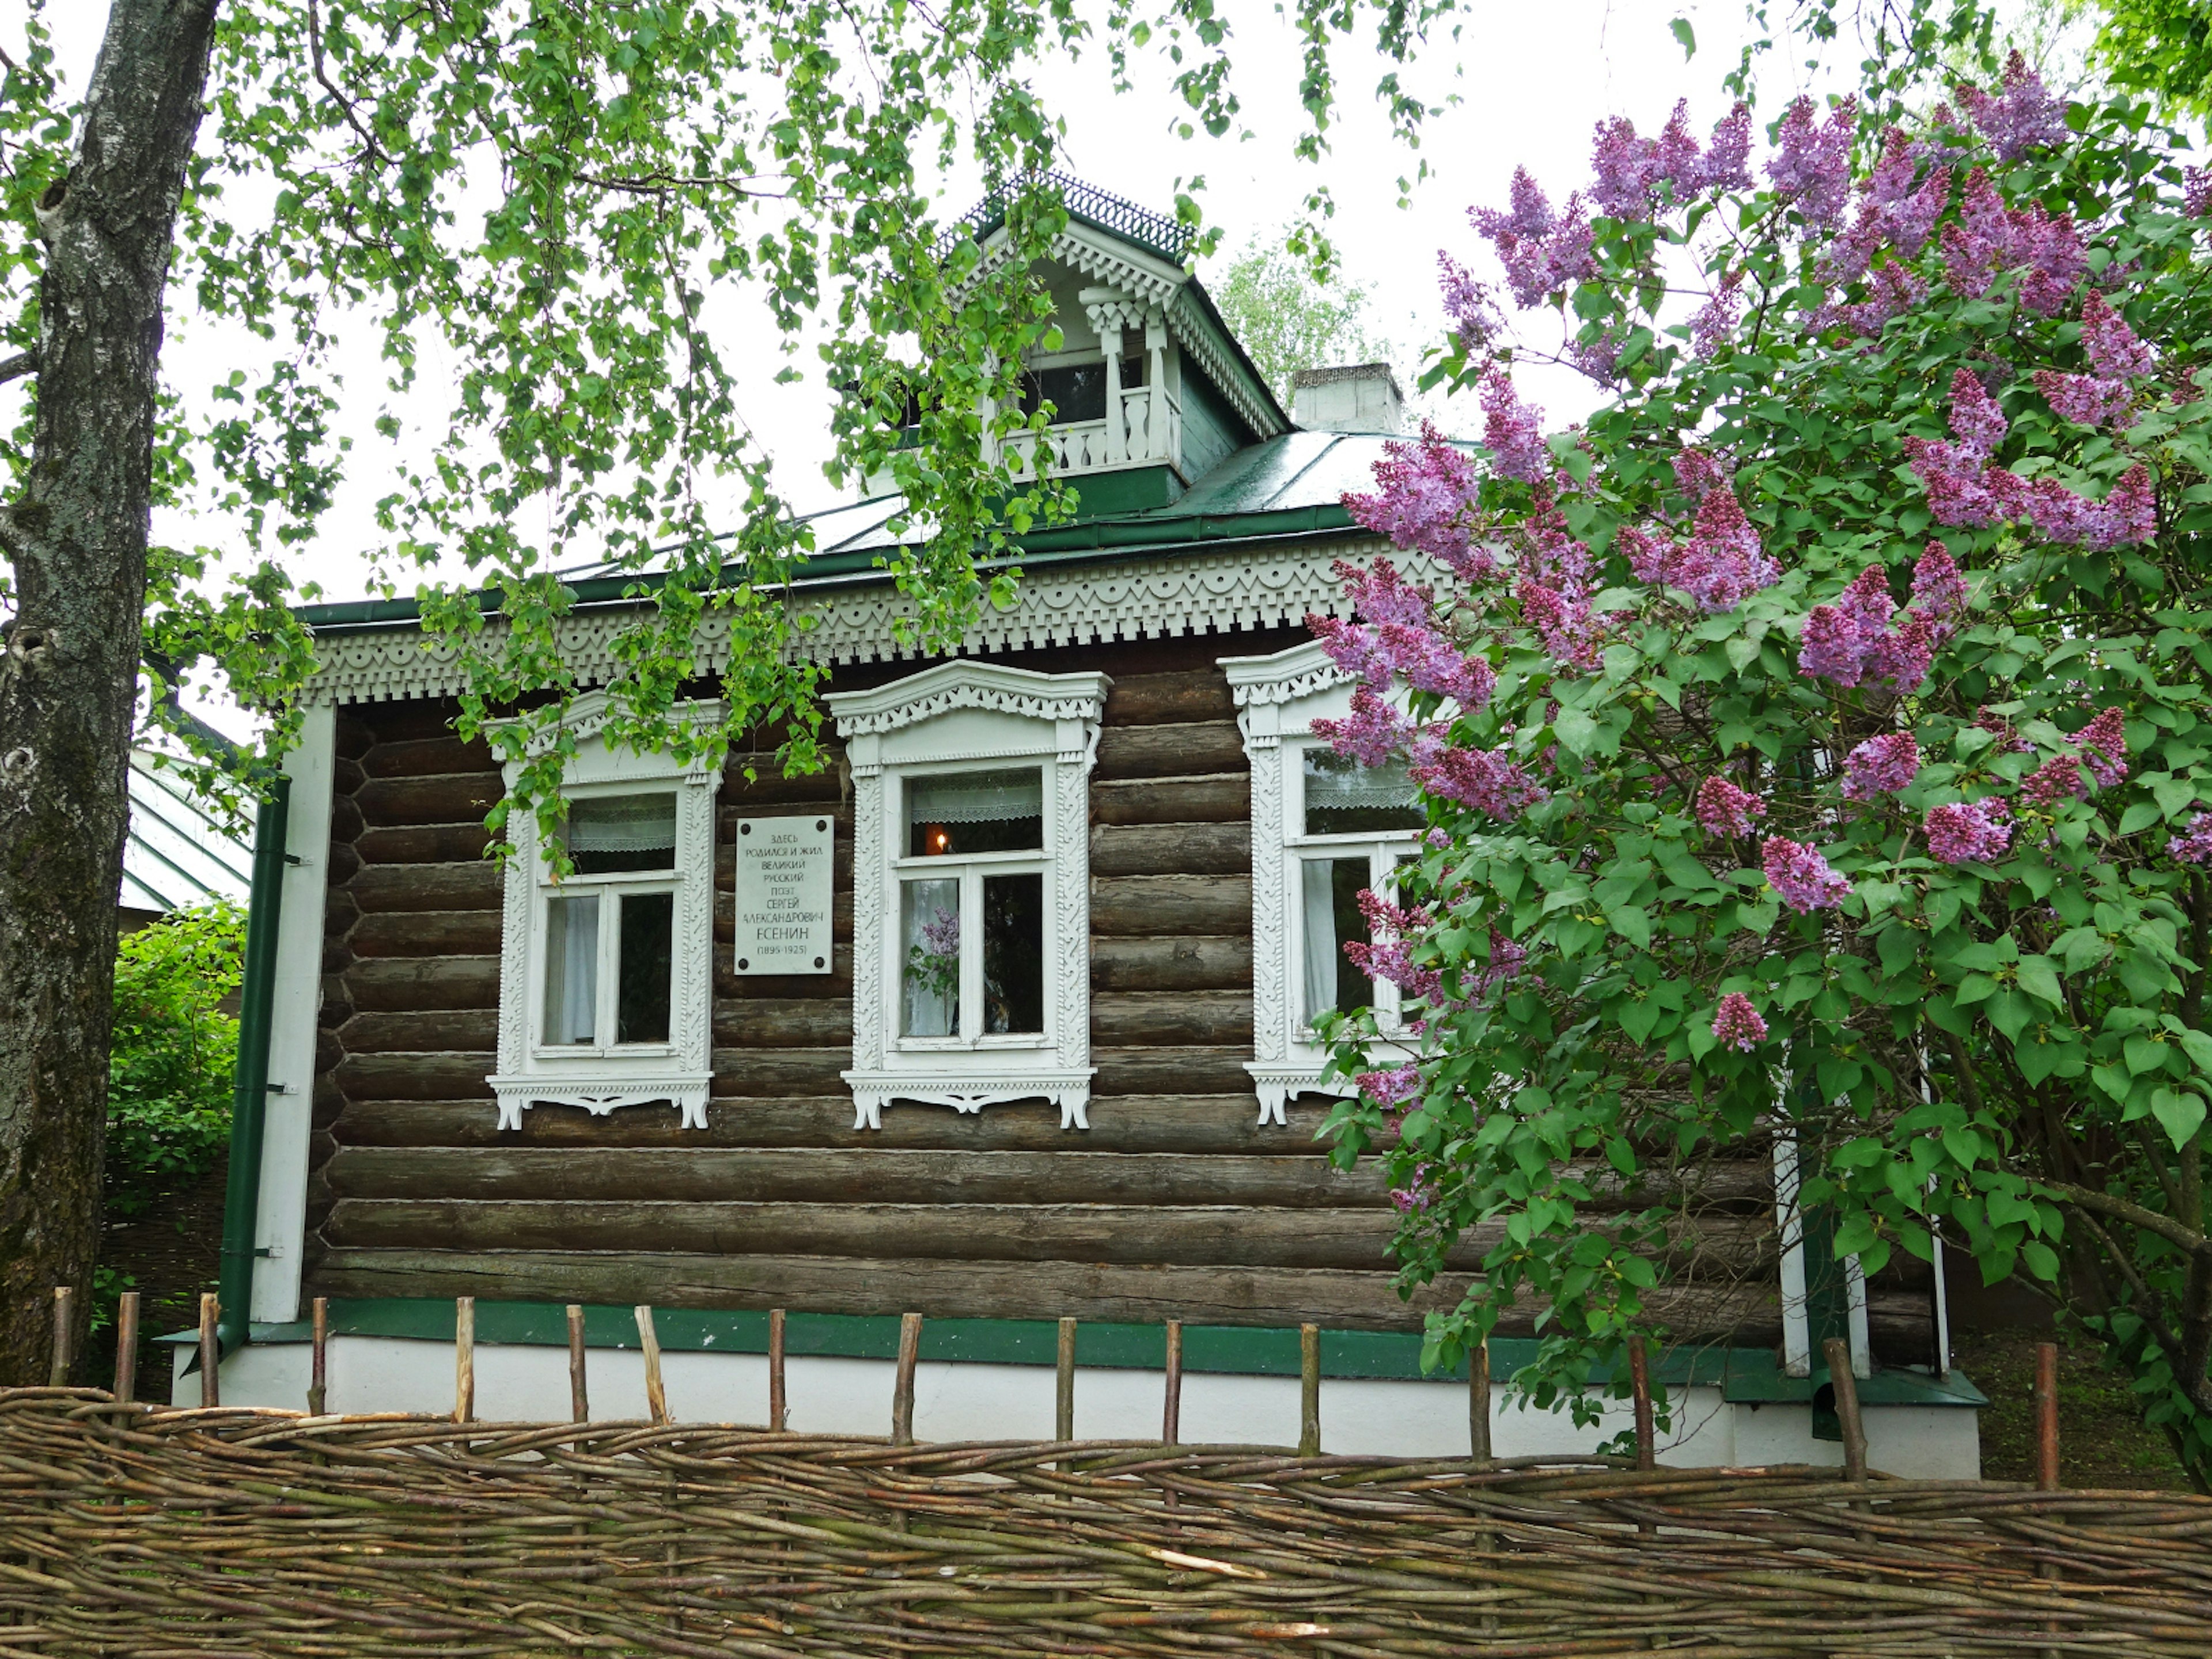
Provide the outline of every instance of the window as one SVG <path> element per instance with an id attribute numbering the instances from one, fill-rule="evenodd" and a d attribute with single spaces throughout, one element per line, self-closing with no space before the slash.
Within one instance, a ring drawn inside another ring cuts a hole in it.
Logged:
<path id="1" fill-rule="evenodd" d="M 844 1076 L 855 1094 L 856 1127 L 879 1127 L 882 1107 L 900 1099 L 975 1112 L 987 1104 L 1044 1097 L 1061 1106 L 1063 1127 L 1086 1127 L 1089 1085 L 1088 781 L 1107 682 L 1101 675 L 1054 675 L 965 661 L 945 664 L 877 690 L 834 694 L 825 700 L 845 741 L 854 786 L 856 881 L 854 1068 Z"/>
<path id="2" fill-rule="evenodd" d="M 1312 733 L 1313 720 L 1349 713 L 1350 685 L 1316 643 L 1268 656 L 1224 659 L 1252 771 L 1255 1060 L 1249 1063 L 1262 1123 L 1286 1123 L 1286 1101 L 1297 1093 L 1348 1094 L 1350 1085 L 1321 1078 L 1328 1057 L 1313 1029 L 1321 1015 L 1372 1007 L 1386 1033 L 1399 1024 L 1399 994 L 1395 984 L 1371 980 L 1345 956 L 1346 945 L 1374 942 L 1360 900 L 1362 893 L 1389 894 L 1397 867 L 1415 859 L 1426 820 L 1413 782 L 1401 764 L 1369 768 L 1337 755 Z"/>
<path id="3" fill-rule="evenodd" d="M 1107 400 L 1106 365 L 1103 357 L 1095 362 L 1025 370 L 1022 377 L 1021 409 L 1025 416 L 1035 416 L 1046 402 L 1054 406 L 1050 422 L 1059 426 L 1105 419 Z"/>
<path id="4" fill-rule="evenodd" d="M 665 757 L 612 750 L 593 734 L 604 722 L 605 696 L 578 698 L 573 720 L 580 739 L 563 779 L 568 815 L 556 834 L 570 869 L 560 874 L 532 820 L 520 823 L 507 873 L 498 1072 L 489 1079 L 500 1103 L 500 1127 L 520 1128 L 522 1111 L 539 1103 L 582 1105 L 597 1115 L 633 1103 L 670 1103 L 680 1107 L 685 1127 L 703 1127 L 711 1066 L 708 1035 L 714 775 L 702 770 L 679 770 Z M 719 720 L 719 704 L 692 704 L 694 720 Z"/>

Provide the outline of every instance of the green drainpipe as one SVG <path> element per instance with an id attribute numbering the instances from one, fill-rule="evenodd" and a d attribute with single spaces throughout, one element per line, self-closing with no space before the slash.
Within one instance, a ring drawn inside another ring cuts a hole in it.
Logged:
<path id="1" fill-rule="evenodd" d="M 221 1305 L 218 1334 L 220 1352 L 227 1356 L 247 1342 L 252 1285 L 276 962 L 288 829 L 289 780 L 280 777 L 258 814 L 242 991 L 218 1291 Z"/>

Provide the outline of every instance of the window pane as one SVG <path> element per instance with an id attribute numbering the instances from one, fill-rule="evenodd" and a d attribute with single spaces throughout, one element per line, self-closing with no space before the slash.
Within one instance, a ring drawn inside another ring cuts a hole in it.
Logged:
<path id="1" fill-rule="evenodd" d="M 911 777 L 904 786 L 909 827 L 909 856 L 929 856 L 1042 848 L 1042 773 L 1037 768 Z"/>
<path id="2" fill-rule="evenodd" d="M 548 899 L 543 1041 L 548 1044 L 591 1044 L 595 1039 L 599 897 L 593 896 Z"/>
<path id="3" fill-rule="evenodd" d="M 672 893 L 629 894 L 620 898 L 620 929 L 617 994 L 617 1043 L 666 1042 L 671 1030 L 671 974 L 674 896 Z"/>
<path id="4" fill-rule="evenodd" d="M 580 874 L 673 869 L 678 805 L 672 793 L 581 799 L 571 803 L 564 836 L 572 861 Z"/>
<path id="5" fill-rule="evenodd" d="M 1311 835 L 1418 830 L 1425 828 L 1427 820 L 1405 764 L 1395 761 L 1371 769 L 1324 747 L 1304 750 L 1304 833 Z"/>
<path id="6" fill-rule="evenodd" d="M 983 923 L 984 1024 L 988 1034 L 1041 1034 L 1043 1029 L 1043 946 L 1042 875 L 1033 873 L 986 877 L 983 882 Z"/>
<path id="7" fill-rule="evenodd" d="M 1369 860 L 1364 858 L 1301 860 L 1304 1009 L 1304 1021 L 1310 1025 L 1320 1013 L 1333 1010 L 1348 1012 L 1372 1005 L 1373 982 L 1345 957 L 1342 947 L 1347 943 L 1367 943 L 1368 934 L 1357 900 L 1370 881 Z"/>
<path id="8" fill-rule="evenodd" d="M 956 878 L 906 882 L 902 885 L 902 1034 L 909 1036 L 949 1036 L 958 1035 L 958 999 L 960 969 L 960 882 Z"/>
<path id="9" fill-rule="evenodd" d="M 1033 416 L 1045 401 L 1054 405 L 1051 423 L 1059 425 L 1104 419 L 1106 401 L 1105 366 L 1103 356 L 1097 362 L 1028 372 L 1024 378 L 1023 413 Z"/>

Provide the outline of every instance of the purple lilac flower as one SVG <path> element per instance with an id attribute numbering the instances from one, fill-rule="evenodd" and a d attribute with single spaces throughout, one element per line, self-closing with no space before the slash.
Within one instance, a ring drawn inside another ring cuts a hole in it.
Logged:
<path id="1" fill-rule="evenodd" d="M 1702 361 L 1711 361 L 1730 339 L 1741 307 L 1741 301 L 1737 291 L 1743 273 L 1740 270 L 1731 273 L 1720 287 L 1710 294 L 1706 302 L 1693 316 L 1690 324 L 1693 352 Z"/>
<path id="2" fill-rule="evenodd" d="M 1942 863 L 1954 865 L 1968 861 L 1990 863 L 2002 856 L 2009 844 L 2012 830 L 2004 802 L 1993 797 L 1969 804 L 1949 804 L 1935 807 L 1929 811 L 1923 827 L 1931 856 Z"/>
<path id="3" fill-rule="evenodd" d="M 1542 192 L 1523 172 L 1516 174 L 1510 211 L 1472 208 L 1468 216 L 1477 231 L 1491 242 L 1505 270 L 1516 304 L 1524 309 L 1538 305 L 1553 291 L 1594 274 L 1593 233 L 1579 195 L 1571 197 L 1565 209 L 1555 216 Z"/>
<path id="4" fill-rule="evenodd" d="M 2045 370 L 2036 372 L 2033 380 L 2057 414 L 2075 424 L 2093 428 L 2111 425 L 2120 430 L 2133 422 L 2127 416 L 2133 398 L 2132 381 L 2149 374 L 2154 366 L 2149 349 L 2098 291 L 2092 289 L 2085 299 L 2081 329 L 2083 348 L 2094 372 L 2085 375 Z"/>
<path id="5" fill-rule="evenodd" d="M 1492 927 L 1488 931 L 1489 957 L 1487 964 L 1475 975 L 1473 984 L 1473 995 L 1480 996 L 1516 978 L 1525 967 L 1528 953 L 1525 948 Z"/>
<path id="6" fill-rule="evenodd" d="M 1768 1037 L 1767 1026 L 1748 998 L 1741 993 L 1729 993 L 1720 1000 L 1711 1028 L 1714 1037 L 1723 1047 L 1732 1047 L 1741 1052 L 1749 1052 Z"/>
<path id="7" fill-rule="evenodd" d="M 1795 913 L 1806 914 L 1817 909 L 1838 907 L 1851 890 L 1850 881 L 1832 868 L 1816 848 L 1778 836 L 1769 836 L 1761 845 L 1762 866 L 1770 885 Z"/>
<path id="8" fill-rule="evenodd" d="M 1464 804 L 1496 818 L 1507 819 L 1546 799 L 1546 793 L 1503 750 L 1488 751 L 1444 744 L 1436 746 L 1424 760 L 1409 769 L 1413 781 L 1431 794 Z"/>
<path id="9" fill-rule="evenodd" d="M 1405 550 L 1425 552 L 1441 559 L 1472 580 L 1495 567 L 1487 551 L 1474 544 L 1474 506 L 1480 484 L 1473 460 L 1425 421 L 1418 443 L 1389 442 L 1373 470 L 1377 488 L 1372 495 L 1344 494 L 1341 502 L 1354 520 Z"/>
<path id="10" fill-rule="evenodd" d="M 1678 487 L 1695 507 L 1715 489 L 1728 487 L 1732 483 L 1732 471 L 1723 459 L 1695 446 L 1685 445 L 1676 454 L 1672 464 Z"/>
<path id="11" fill-rule="evenodd" d="M 1437 1200 L 1438 1194 L 1431 1167 L 1425 1164 L 1419 1166 L 1407 1179 L 1405 1184 L 1390 1189 L 1389 1199 L 1394 1206 L 1401 1215 L 1416 1216 L 1425 1213 Z"/>
<path id="12" fill-rule="evenodd" d="M 2001 410 L 1970 372 L 1961 368 L 1954 374 L 1950 423 L 1958 442 L 1905 439 L 1903 447 L 1937 521 L 1947 526 L 1978 527 L 2025 520 L 2046 540 L 2101 550 L 2146 541 L 2156 533 L 2156 502 L 2148 468 L 2138 464 L 2115 483 L 2102 501 L 2089 501 L 2050 477 L 2028 480 L 1986 463 L 2008 428 Z"/>
<path id="13" fill-rule="evenodd" d="M 2169 838 L 2166 851 L 2178 861 L 2202 865 L 2212 857 L 2212 813 L 2199 811 L 2192 816 L 2182 833 Z"/>
<path id="14" fill-rule="evenodd" d="M 1930 668 L 1937 640 L 1926 619 L 1908 612 L 1893 628 L 1872 638 L 1865 658 L 1867 678 L 1873 684 L 1887 684 L 1902 695 L 1919 690 Z"/>
<path id="15" fill-rule="evenodd" d="M 2001 161 L 2013 161 L 2033 149 L 2062 143 L 2067 137 L 2064 100 L 2053 97 L 2019 51 L 2013 52 L 2008 60 L 2000 92 L 1993 95 L 1966 84 L 1956 88 L 1958 102 L 1975 127 L 1990 143 Z"/>
<path id="16" fill-rule="evenodd" d="M 1501 321 L 1486 285 L 1479 282 L 1446 252 L 1438 252 L 1439 284 L 1445 314 L 1462 350 L 1471 356 L 1483 350 L 1495 336 Z"/>
<path id="17" fill-rule="evenodd" d="M 1826 605 L 1815 607 L 1807 617 L 1800 643 L 1800 673 L 1804 676 L 1825 678 L 1845 688 L 1856 687 L 1863 671 L 1864 648 L 1857 626 L 1837 606 Z"/>
<path id="18" fill-rule="evenodd" d="M 1698 822 L 1711 834 L 1731 837 L 1747 836 L 1753 830 L 1753 818 L 1764 816 L 1766 804 L 1758 796 L 1738 787 L 1719 775 L 1710 775 L 1699 788 L 1693 808 Z"/>
<path id="19" fill-rule="evenodd" d="M 1343 946 L 1345 957 L 1362 974 L 1373 980 L 1385 981 L 1396 986 L 1407 1000 L 1429 1002 L 1436 1000 L 1442 986 L 1442 975 L 1437 969 L 1416 966 L 1411 959 L 1412 947 L 1401 939 L 1381 938 L 1370 942 L 1352 941 Z"/>
<path id="20" fill-rule="evenodd" d="M 1930 539 L 1917 563 L 1911 586 L 1913 608 L 1944 638 L 1948 638 L 1966 609 L 1967 593 L 1965 580 L 1947 545 L 1939 539 Z"/>
<path id="21" fill-rule="evenodd" d="M 1541 483 L 1550 473 L 1551 456 L 1543 441 L 1540 410 L 1521 402 L 1508 371 L 1494 365 L 1482 375 L 1479 399 L 1486 417 L 1484 443 L 1492 453 L 1493 470 L 1501 477 L 1532 483 Z"/>
<path id="22" fill-rule="evenodd" d="M 1406 583 L 1395 563 L 1386 558 L 1376 558 L 1365 565 L 1340 558 L 1331 567 L 1358 616 L 1370 623 L 1399 623 L 1426 626 L 1435 614 L 1435 596 L 1431 587 Z"/>
<path id="23" fill-rule="evenodd" d="M 1767 164 L 1767 177 L 1778 195 L 1795 204 L 1809 229 L 1825 228 L 1838 220 L 1847 201 L 1850 181 L 1850 154 L 1856 127 L 1856 98 L 1846 97 L 1835 106 L 1825 125 L 1818 120 L 1816 106 L 1810 97 L 1801 97 L 1787 109 L 1780 125 L 1777 153 Z"/>
<path id="24" fill-rule="evenodd" d="M 1946 278 L 1956 293 L 1975 299 L 1987 293 L 1999 271 L 2018 269 L 2025 271 L 2018 291 L 2021 305 L 2046 317 L 2056 313 L 2072 295 L 2087 269 L 2086 253 L 2069 214 L 2051 217 L 2039 202 L 2008 210 L 1985 173 L 1978 169 L 1969 174 L 1958 218 L 1946 228 L 1942 240 Z"/>
<path id="25" fill-rule="evenodd" d="M 1525 622 L 1535 630 L 1544 647 L 1560 665 L 1584 672 L 1593 672 L 1598 665 L 1603 629 L 1579 583 L 1556 587 L 1525 576 L 1515 590 Z"/>
<path id="26" fill-rule="evenodd" d="M 1613 331 L 1601 329 L 1592 341 L 1586 343 L 1577 339 L 1566 344 L 1565 354 L 1569 364 L 1587 377 L 1602 385 L 1609 385 L 1615 380 L 1618 361 L 1624 340 Z"/>
<path id="27" fill-rule="evenodd" d="M 1801 638 L 1799 672 L 1805 676 L 1826 678 L 1844 688 L 1887 684 L 1900 693 L 1911 693 L 1923 683 L 1937 646 L 1949 630 L 1914 612 L 1894 616 L 1886 568 L 1878 564 L 1866 567 L 1834 603 L 1816 607 L 1808 616 Z"/>
<path id="28" fill-rule="evenodd" d="M 2185 168 L 2184 179 L 2184 210 L 2188 217 L 2201 219 L 2212 216 L 2212 167 Z"/>
<path id="29" fill-rule="evenodd" d="M 2082 322 L 2082 344 L 2093 368 L 2099 375 L 2113 379 L 2140 378 L 2152 374 L 2155 365 L 2149 346 L 2134 333 L 2121 313 L 2112 308 L 2100 293 L 2092 290 L 2085 298 Z"/>
<path id="30" fill-rule="evenodd" d="M 1973 725 L 1976 729 L 1990 732 L 1998 738 L 1997 753 L 2033 753 L 2034 746 L 2017 732 L 2008 720 L 1990 712 L 1985 706 L 1979 708 Z"/>
<path id="31" fill-rule="evenodd" d="M 926 955 L 942 960 L 956 960 L 959 953 L 960 927 L 958 914 L 939 908 L 931 920 L 924 922 L 920 930 L 921 948 Z"/>
<path id="32" fill-rule="evenodd" d="M 1714 127 L 1703 162 L 1701 188 L 1715 191 L 1747 191 L 1753 186 L 1747 166 L 1752 137 L 1752 116 L 1748 105 L 1740 102 Z"/>
<path id="33" fill-rule="evenodd" d="M 2033 804 L 2048 808 L 2061 800 L 2079 798 L 2086 793 L 2080 763 L 2070 755 L 2054 757 L 2027 775 L 2021 782 L 2021 793 Z"/>
<path id="34" fill-rule="evenodd" d="M 1616 540 L 1638 580 L 1655 585 L 1676 587 L 1688 593 L 1708 612 L 1727 611 L 1780 578 L 1780 566 L 1764 549 L 1755 528 L 1749 524 L 1732 489 L 1716 484 L 1706 491 L 1698 507 L 1688 541 L 1680 545 L 1629 526 L 1617 533 Z"/>
<path id="35" fill-rule="evenodd" d="M 2082 761 L 2100 787 L 2114 787 L 2127 777 L 2130 769 L 2126 762 L 2127 748 L 2124 715 L 2118 708 L 2107 708 L 2100 712 L 2088 725 L 2068 740 L 2082 750 Z"/>
<path id="36" fill-rule="evenodd" d="M 1316 735 L 1327 738 L 1336 753 L 1358 760 L 1364 767 L 1381 767 L 1407 747 L 1415 732 L 1414 725 L 1370 687 L 1363 684 L 1353 688 L 1351 714 L 1342 719 L 1316 719 L 1311 725 Z"/>
<path id="37" fill-rule="evenodd" d="M 1388 1111 L 1401 1109 L 1420 1094 L 1422 1085 L 1419 1066 L 1411 1063 L 1394 1068 L 1358 1073 L 1354 1079 L 1361 1093 Z"/>
<path id="38" fill-rule="evenodd" d="M 1846 757 L 1841 793 L 1848 799 L 1867 801 L 1907 788 L 1917 775 L 1922 762 L 1915 737 L 1910 732 L 1893 732 L 1870 738 L 1851 750 Z"/>

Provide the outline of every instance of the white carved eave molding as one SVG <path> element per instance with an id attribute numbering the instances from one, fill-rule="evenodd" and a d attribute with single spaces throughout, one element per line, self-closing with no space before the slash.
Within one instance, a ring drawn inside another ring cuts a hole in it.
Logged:
<path id="1" fill-rule="evenodd" d="M 1315 546 L 1172 555 L 1024 572 L 1011 608 L 983 609 L 957 648 L 971 655 L 1296 625 L 1310 612 L 1346 617 L 1351 610 L 1332 565 L 1339 558 L 1363 559 L 1387 550 L 1379 538 Z M 458 696 L 467 683 L 459 647 L 403 627 L 318 639 L 319 670 L 305 694 L 308 703 L 353 703 Z M 899 622 L 915 616 L 913 603 L 887 580 L 800 598 L 796 607 L 811 624 L 797 639 L 806 659 L 827 665 L 917 659 L 925 653 L 900 638 Z M 640 613 L 624 607 L 572 616 L 558 625 L 560 659 L 579 685 L 603 685 L 617 674 L 614 640 Z M 694 669 L 699 678 L 719 676 L 729 666 L 729 619 L 711 610 L 700 618 Z M 1401 555 L 1398 561 L 1410 580 L 1433 580 L 1438 574 L 1425 558 Z M 485 629 L 493 649 L 501 624 L 494 621 Z"/>
<path id="2" fill-rule="evenodd" d="M 834 711 L 839 732 L 846 738 L 883 735 L 957 709 L 976 708 L 1042 721 L 1097 721 L 1103 710 L 1108 682 L 1100 675 L 1039 676 L 1033 672 L 998 665 L 950 661 L 872 691 L 837 694 L 827 700 Z"/>
<path id="3" fill-rule="evenodd" d="M 599 739 L 616 712 L 614 698 L 605 690 L 595 690 L 574 696 L 559 725 L 539 731 L 526 744 L 526 756 L 533 760 L 557 748 L 564 732 L 578 746 Z M 720 699 L 688 700 L 672 710 L 684 729 L 705 734 L 720 726 L 726 706 Z M 702 757 L 683 775 L 694 781 L 702 780 L 719 769 Z M 493 734 L 526 723 L 518 719 L 486 721 L 484 730 Z M 518 769 L 511 762 L 505 769 L 510 788 L 516 782 Z"/>

